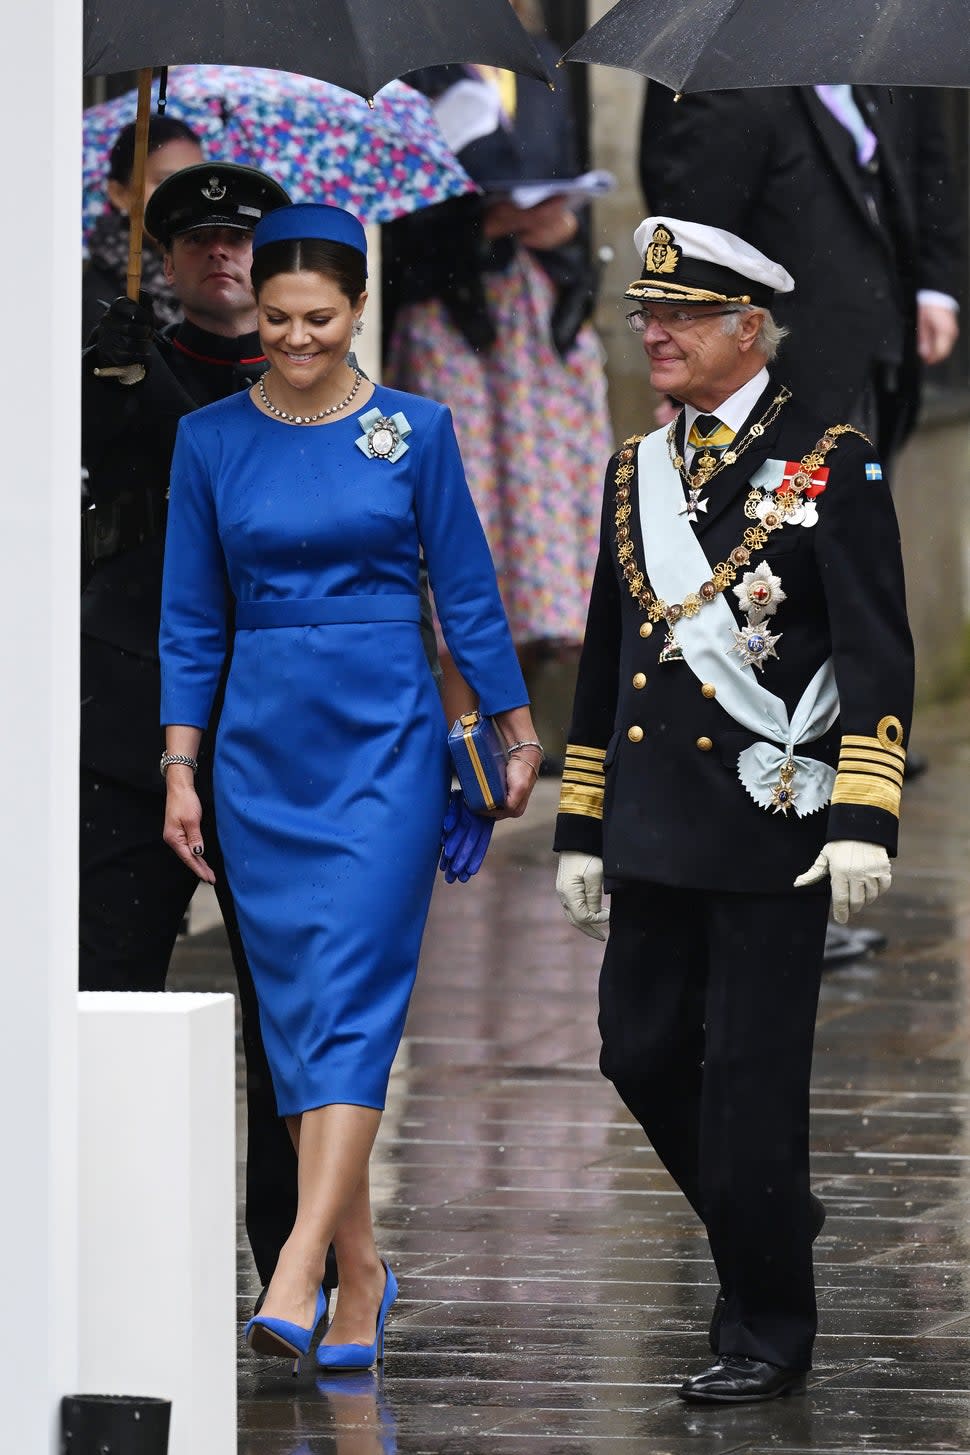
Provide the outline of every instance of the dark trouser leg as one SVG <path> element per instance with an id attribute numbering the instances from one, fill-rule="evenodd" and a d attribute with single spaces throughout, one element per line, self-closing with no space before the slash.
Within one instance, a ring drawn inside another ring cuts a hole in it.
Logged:
<path id="1" fill-rule="evenodd" d="M 811 1247 L 816 1225 L 809 1190 L 809 1085 L 828 896 L 795 894 L 763 895 L 705 894 L 709 957 L 700 1152 L 701 1194 L 710 1241 L 727 1300 L 720 1335 L 720 1352 L 746 1355 L 789 1368 L 809 1368 L 817 1321 Z"/>
<path id="2" fill-rule="evenodd" d="M 246 1204 L 245 1215 L 247 1234 L 261 1283 L 269 1284 L 280 1251 L 294 1224 L 297 1205 L 297 1157 L 285 1123 L 279 1116 L 261 1032 L 257 999 L 239 928 L 234 902 L 228 883 L 211 807 L 207 807 L 203 828 L 207 861 L 216 875 L 216 893 L 227 932 L 238 988 L 246 1071 L 247 1125 Z M 327 1284 L 335 1287 L 335 1278 Z"/>
<path id="3" fill-rule="evenodd" d="M 79 983 L 81 990 L 163 991 L 172 948 L 198 880 L 161 840 L 165 797 L 99 777 L 82 767 L 80 785 Z"/>
<path id="4" fill-rule="evenodd" d="M 700 1216 L 699 1143 L 704 1038 L 703 1027 L 707 940 L 694 892 L 641 883 L 612 893 L 610 929 L 599 985 L 599 1027 L 602 1040 L 600 1067 L 646 1132 L 656 1152 Z"/>
<path id="5" fill-rule="evenodd" d="M 787 1367 L 807 1367 L 816 1323 L 811 1258 L 813 1220 L 808 1195 L 808 1086 L 827 897 L 717 895 L 645 885 L 628 888 L 612 897 L 610 935 L 600 985 L 601 1066 L 643 1127 L 657 1152 L 708 1227 L 713 1256 L 728 1300 L 720 1352 L 744 1353 Z"/>

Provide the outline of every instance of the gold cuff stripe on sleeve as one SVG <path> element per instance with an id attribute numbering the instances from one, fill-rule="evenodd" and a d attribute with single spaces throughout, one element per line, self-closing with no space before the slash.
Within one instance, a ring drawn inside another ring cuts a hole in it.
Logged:
<path id="1" fill-rule="evenodd" d="M 878 772 L 902 785 L 904 773 L 903 765 L 875 754 L 857 750 L 841 752 L 838 765 L 839 770 L 862 772 L 868 769 Z"/>
<path id="2" fill-rule="evenodd" d="M 603 816 L 603 790 L 565 783 L 561 787 L 559 813 L 580 815 L 600 820 Z"/>
<path id="3" fill-rule="evenodd" d="M 603 762 L 567 755 L 565 759 L 565 768 L 581 772 L 594 774 L 602 778 L 605 771 L 605 766 Z"/>
<path id="4" fill-rule="evenodd" d="M 831 801 L 833 805 L 840 804 L 878 808 L 898 818 L 901 794 L 898 786 L 885 778 L 867 774 L 838 772 Z"/>
<path id="5" fill-rule="evenodd" d="M 589 785 L 602 791 L 604 787 L 604 776 L 600 774 L 578 772 L 567 768 L 562 775 L 562 781 L 572 783 Z"/>
<path id="6" fill-rule="evenodd" d="M 892 772 L 881 767 L 866 768 L 846 765 L 840 762 L 837 773 L 860 778 L 877 778 L 888 783 L 895 785 L 898 790 L 902 787 L 902 781 L 900 777 Z"/>
<path id="7" fill-rule="evenodd" d="M 574 756 L 597 760 L 602 763 L 605 759 L 606 753 L 606 748 L 597 748 L 567 743 L 566 750 L 567 756 Z"/>
<path id="8" fill-rule="evenodd" d="M 886 754 L 902 762 L 906 760 L 906 750 L 887 741 L 885 743 L 876 737 L 852 735 L 843 735 L 841 742 L 842 748 L 864 748 L 882 754 Z"/>

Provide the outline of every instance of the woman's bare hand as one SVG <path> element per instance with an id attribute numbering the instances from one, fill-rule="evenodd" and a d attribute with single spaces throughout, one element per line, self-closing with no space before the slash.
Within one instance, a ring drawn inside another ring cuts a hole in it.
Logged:
<path id="1" fill-rule="evenodd" d="M 215 875 L 204 859 L 204 844 L 201 830 L 202 812 L 201 802 L 193 785 L 171 780 L 168 784 L 163 838 L 165 842 L 192 871 L 205 883 L 215 884 Z"/>
<path id="2" fill-rule="evenodd" d="M 507 793 L 505 805 L 500 809 L 493 810 L 489 816 L 498 819 L 521 817 L 524 813 L 537 779 L 537 773 L 540 762 L 539 754 L 524 749 L 511 755 L 507 765 Z"/>

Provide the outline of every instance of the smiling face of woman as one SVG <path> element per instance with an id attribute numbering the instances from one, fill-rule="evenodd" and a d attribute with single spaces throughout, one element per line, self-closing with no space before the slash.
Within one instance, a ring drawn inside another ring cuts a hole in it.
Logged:
<path id="1" fill-rule="evenodd" d="M 363 293 L 353 302 L 335 280 L 316 271 L 279 273 L 266 280 L 260 288 L 258 302 L 258 328 L 264 351 L 276 378 L 289 389 L 313 397 L 342 392 L 350 373 L 345 361 L 351 346 L 354 322 L 361 317 L 367 294 Z"/>

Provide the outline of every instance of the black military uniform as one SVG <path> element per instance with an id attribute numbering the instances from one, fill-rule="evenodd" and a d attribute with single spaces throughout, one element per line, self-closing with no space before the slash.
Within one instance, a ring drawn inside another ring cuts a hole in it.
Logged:
<path id="1" fill-rule="evenodd" d="M 741 1355 L 792 1371 L 808 1369 L 817 1320 L 810 1248 L 821 1217 L 808 1183 L 808 1089 L 829 885 L 795 890 L 793 883 L 829 840 L 863 840 L 895 852 L 905 736 L 910 723 L 913 670 L 897 526 L 886 482 L 868 440 L 834 420 L 817 419 L 771 377 L 709 483 L 692 528 L 703 555 L 695 590 L 665 601 L 647 569 L 640 513 L 642 500 L 660 481 L 640 475 L 640 436 L 626 441 L 607 468 L 601 535 L 562 787 L 555 847 L 603 858 L 611 924 L 600 985 L 601 1064 L 706 1226 L 724 1298 L 714 1336 L 721 1355 Z M 760 740 L 724 709 L 721 687 L 700 678 L 678 654 L 677 632 L 719 600 L 732 608 L 740 660 L 747 654 L 753 679 L 783 702 L 789 716 L 826 659 L 832 659 L 841 708 L 828 730 L 797 747 L 797 755 L 836 768 L 829 807 L 798 816 L 806 773 L 776 773 L 769 802 L 757 802 L 740 779 L 740 755 Z M 702 267 L 700 292 L 709 309 L 752 294 L 747 278 L 723 279 Z M 751 484 L 768 461 L 796 498 L 791 512 Z M 666 298 L 672 272 L 686 303 L 693 270 L 670 267 L 656 289 L 626 296 Z M 669 438 L 669 456 L 684 462 L 684 413 Z M 770 613 L 743 610 L 766 591 L 775 598 Z M 686 487 L 677 496 L 691 510 Z"/>
<path id="2" fill-rule="evenodd" d="M 157 767 L 164 744 L 159 721 L 160 680 L 157 648 L 168 476 L 178 422 L 184 414 L 251 385 L 266 367 L 257 333 L 223 338 L 185 320 L 152 339 L 144 381 L 129 386 L 96 373 L 101 361 L 96 344 L 82 357 L 82 441 L 87 480 L 82 519 L 85 565 L 81 612 L 81 693 L 80 989 L 88 990 L 163 990 L 172 947 L 198 881 L 163 842 L 164 784 Z M 248 1128 L 247 1229 L 261 1280 L 268 1283 L 296 1211 L 296 1158 L 284 1124 L 278 1118 L 260 1033 L 255 995 L 219 850 L 208 766 L 203 752 L 197 784 L 204 803 L 206 856 L 213 869 L 238 981 L 247 1069 Z M 233 226 L 250 232 L 263 211 L 287 202 L 286 192 L 252 169 L 208 165 L 187 169 L 164 182 L 150 200 L 147 221 L 154 235 L 167 247 L 173 235 L 200 226 Z"/>

